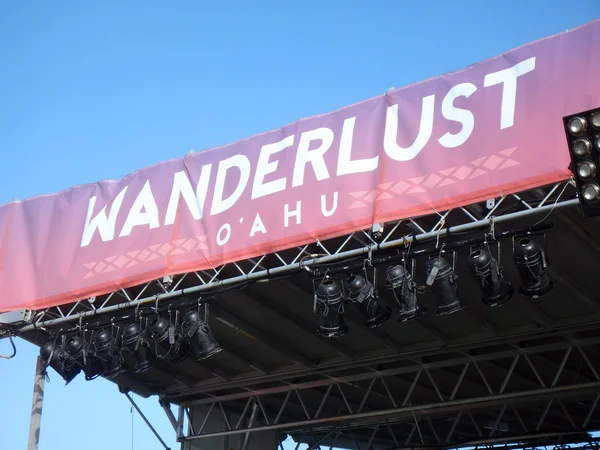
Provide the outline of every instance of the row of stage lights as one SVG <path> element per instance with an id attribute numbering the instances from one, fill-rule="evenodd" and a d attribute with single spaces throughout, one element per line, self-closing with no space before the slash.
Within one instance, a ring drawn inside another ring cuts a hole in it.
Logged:
<path id="1" fill-rule="evenodd" d="M 336 278 L 327 275 L 315 281 L 315 311 L 318 317 L 318 333 L 322 336 L 331 338 L 346 335 L 348 328 L 343 318 L 347 302 L 352 304 L 365 319 L 364 327 L 375 328 L 391 317 L 391 309 L 378 298 L 376 291 L 365 270 L 364 275 L 353 273 L 347 278 Z M 424 289 L 415 282 L 415 263 L 413 258 L 409 265 L 406 260 L 401 264 L 389 265 L 386 270 L 386 288 L 391 291 L 399 307 L 399 321 L 404 322 L 418 317 L 427 311 L 420 306 L 419 295 L 428 288 L 437 302 L 437 315 L 451 314 L 462 309 L 459 297 L 454 268 L 455 252 L 452 252 L 452 264 L 442 257 L 443 251 L 427 259 L 425 267 L 426 285 Z M 548 274 L 545 252 L 537 242 L 529 237 L 522 237 L 513 247 L 513 261 L 518 270 L 521 280 L 519 291 L 522 296 L 529 299 L 543 296 L 553 288 L 553 283 Z M 491 307 L 503 305 L 513 296 L 513 287 L 504 277 L 498 259 L 493 256 L 489 244 L 471 249 L 467 263 L 470 273 L 479 283 L 482 293 L 482 302 Z"/>
<path id="2" fill-rule="evenodd" d="M 50 366 L 69 384 L 82 370 L 87 381 L 100 376 L 111 379 L 127 372 L 140 373 L 151 369 L 157 360 L 165 360 L 175 365 L 187 359 L 202 361 L 222 351 L 208 325 L 208 303 L 200 303 L 197 307 L 186 312 L 179 321 L 180 309 L 169 310 L 169 318 L 158 314 L 158 305 L 146 318 L 141 314 L 122 327 L 114 323 L 103 327 L 97 326 L 55 335 L 40 348 L 40 355 L 46 367 Z M 319 317 L 318 334 L 330 338 L 343 336 L 348 330 L 343 317 L 347 303 L 351 303 L 365 318 L 365 328 L 375 328 L 391 317 L 391 309 L 378 298 L 376 289 L 371 280 L 364 265 L 364 275 L 352 273 L 346 278 L 327 276 L 315 279 L 315 311 Z M 428 288 L 436 299 L 438 315 L 452 314 L 462 309 L 459 297 L 454 266 L 456 252 L 452 252 L 452 265 L 442 256 L 446 252 L 442 250 L 428 259 L 425 266 L 426 285 L 419 287 L 415 281 L 415 259 L 404 259 L 402 264 L 394 264 L 386 268 L 386 286 L 392 293 L 399 307 L 401 322 L 417 318 L 427 311 L 420 306 L 419 296 Z M 504 277 L 499 261 L 499 244 L 496 240 L 498 258 L 492 255 L 490 244 L 486 241 L 483 245 L 472 247 L 467 261 L 470 273 L 478 280 L 482 291 L 482 301 L 489 306 L 498 306 L 508 301 L 513 295 L 513 287 Z M 521 278 L 520 294 L 527 298 L 537 298 L 552 290 L 553 284 L 547 273 L 547 264 L 544 249 L 530 237 L 521 237 L 513 246 L 513 259 Z"/>
<path id="3" fill-rule="evenodd" d="M 180 324 L 177 311 L 174 320 L 165 317 L 140 318 L 121 328 L 115 325 L 91 332 L 81 331 L 76 333 L 56 336 L 45 343 L 40 350 L 40 355 L 46 367 L 51 366 L 68 384 L 83 370 L 87 381 L 102 376 L 110 379 L 127 372 L 140 373 L 149 370 L 157 360 L 166 360 L 173 364 L 177 364 L 189 358 L 198 361 L 204 360 L 220 352 L 221 348 L 215 339 L 207 323 L 208 304 L 203 303 L 203 311 L 199 307 L 184 314 Z M 133 364 L 127 364 L 125 354 L 133 355 Z"/>

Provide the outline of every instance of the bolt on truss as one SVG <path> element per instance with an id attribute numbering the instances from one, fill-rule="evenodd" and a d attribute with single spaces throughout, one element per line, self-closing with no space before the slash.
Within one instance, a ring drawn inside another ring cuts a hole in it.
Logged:
<path id="1" fill-rule="evenodd" d="M 377 228 L 356 231 L 344 237 L 322 241 L 317 239 L 314 243 L 249 259 L 229 263 L 211 269 L 164 277 L 138 286 L 123 288 L 103 296 L 82 299 L 74 303 L 36 311 L 31 323 L 18 330 L 24 332 L 43 327 L 57 327 L 63 324 L 103 314 L 118 315 L 121 310 L 174 299 L 183 295 L 196 295 L 209 294 L 248 283 L 266 281 L 272 278 L 285 277 L 308 266 L 329 263 L 369 255 L 380 251 L 444 238 L 455 233 L 470 232 L 487 228 L 494 230 L 495 225 L 528 218 L 539 223 L 549 217 L 555 210 L 579 205 L 573 180 L 570 180 L 519 194 L 512 194 L 489 200 L 481 204 L 475 204 L 417 218 L 404 219 L 384 224 L 377 224 Z"/>
<path id="2" fill-rule="evenodd" d="M 209 394 L 179 399 L 180 406 L 190 418 L 188 433 L 178 436 L 182 442 L 213 437 L 269 431 L 289 434 L 316 448 L 342 440 L 357 448 L 381 448 L 482 446 L 500 442 L 530 442 L 542 439 L 576 442 L 589 440 L 588 431 L 600 429 L 600 380 L 597 353 L 600 337 L 580 340 L 576 345 L 567 341 L 528 347 L 516 347 L 508 351 L 478 353 L 469 352 L 460 357 L 445 359 L 441 356 L 409 365 L 391 364 L 381 368 L 338 376 L 326 376 L 299 383 L 282 382 L 275 386 L 243 390 L 219 395 Z M 210 417 L 222 420 L 222 429 L 205 431 Z"/>

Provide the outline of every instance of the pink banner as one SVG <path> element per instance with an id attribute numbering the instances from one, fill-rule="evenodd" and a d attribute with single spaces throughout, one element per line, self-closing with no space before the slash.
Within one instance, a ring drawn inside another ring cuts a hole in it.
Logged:
<path id="1" fill-rule="evenodd" d="M 151 166 L 119 180 L 79 186 L 60 193 L 8 204 L 0 207 L 0 311 L 57 305 L 139 284 L 166 275 L 206 268 L 344 234 L 381 222 L 431 213 L 554 182 L 568 177 L 569 156 L 562 125 L 562 116 L 600 106 L 600 21 L 594 21 L 580 28 L 541 40 L 455 73 L 444 75 L 322 115 L 309 118 L 229 145 Z"/>

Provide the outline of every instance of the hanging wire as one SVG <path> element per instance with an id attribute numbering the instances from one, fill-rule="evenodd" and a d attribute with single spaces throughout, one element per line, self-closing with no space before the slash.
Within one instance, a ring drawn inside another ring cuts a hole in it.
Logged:
<path id="1" fill-rule="evenodd" d="M 556 199 L 548 213 L 540 220 L 531 227 L 535 227 L 537 225 L 538 225 L 547 219 L 553 212 L 559 200 L 560 200 L 566 189 L 571 183 L 573 181 L 573 177 L 571 176 L 568 182 L 566 182 L 562 190 L 561 191 L 558 195 Z"/>
<path id="2" fill-rule="evenodd" d="M 131 450 L 135 449 L 134 448 L 134 411 L 133 406 L 130 407 L 131 421 Z"/>
<path id="3" fill-rule="evenodd" d="M 14 342 L 12 336 L 9 335 L 8 338 L 13 350 L 13 354 L 9 355 L 0 354 L 0 358 L 6 359 L 10 359 L 17 355 L 17 350 Z"/>

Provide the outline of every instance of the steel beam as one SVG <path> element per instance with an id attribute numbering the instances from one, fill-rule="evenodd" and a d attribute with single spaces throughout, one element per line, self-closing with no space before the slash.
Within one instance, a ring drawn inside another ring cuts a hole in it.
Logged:
<path id="1" fill-rule="evenodd" d="M 439 369 L 447 367 L 462 366 L 467 363 L 481 361 L 490 361 L 513 357 L 518 354 L 523 355 L 533 354 L 548 351 L 565 349 L 571 347 L 575 343 L 564 341 L 556 343 L 519 348 L 513 348 L 503 351 L 474 355 L 468 355 L 440 361 L 425 363 L 421 362 L 393 369 L 379 370 L 370 371 L 348 376 L 330 376 L 321 380 L 304 383 L 295 383 L 267 389 L 254 389 L 236 394 L 237 398 L 246 398 L 258 393 L 271 392 L 282 392 L 294 388 L 325 386 L 332 383 L 343 383 L 351 381 L 367 380 L 375 376 L 384 376 L 406 374 L 426 369 Z M 163 394 L 163 398 L 172 400 L 181 396 L 196 395 L 211 391 L 213 389 L 199 386 L 186 389 L 181 389 Z M 600 337 L 580 340 L 576 344 L 582 346 L 600 344 Z M 358 365 L 351 364 L 346 367 L 340 364 L 331 368 L 331 371 L 340 371 L 346 368 L 362 367 Z M 236 387 L 241 387 L 237 382 L 226 384 L 220 384 L 220 390 Z M 211 403 L 212 397 L 205 400 L 196 400 L 193 404 Z M 306 374 L 328 373 L 326 371 L 321 371 L 316 368 Z M 266 382 L 270 377 L 256 378 L 255 383 Z M 411 360 L 410 356 L 396 359 L 394 361 Z M 299 374 L 295 373 L 292 377 L 297 378 Z M 278 380 L 282 379 L 280 374 Z M 249 383 L 244 386 L 252 385 Z"/>
<path id="2" fill-rule="evenodd" d="M 600 388 L 600 382 L 588 383 L 566 386 L 544 388 L 530 391 L 500 394 L 476 398 L 448 401 L 444 401 L 414 406 L 402 407 L 377 411 L 368 411 L 359 413 L 305 420 L 289 423 L 266 425 L 252 428 L 252 432 L 283 430 L 289 431 L 300 430 L 317 425 L 332 423 L 357 421 L 363 419 L 382 418 L 419 411 L 421 413 L 443 409 L 462 407 L 480 407 L 492 404 L 521 402 L 545 396 L 574 395 L 579 393 L 594 392 Z M 221 431 L 184 437 L 183 440 L 193 440 L 221 436 L 246 433 L 247 429 Z"/>
<path id="3" fill-rule="evenodd" d="M 501 437 L 498 431 L 503 420 L 517 421 L 525 433 L 534 429 L 537 434 L 547 429 L 554 429 L 557 433 L 573 429 L 583 431 L 589 424 L 599 398 L 585 409 L 573 404 L 569 408 L 566 402 L 573 396 L 577 402 L 582 395 L 595 394 L 600 387 L 600 380 L 575 383 L 576 379 L 568 377 L 570 383 L 558 383 L 573 350 L 581 352 L 581 345 L 593 346 L 600 343 L 600 337 L 579 341 L 576 346 L 568 341 L 528 347 L 513 347 L 508 350 L 476 355 L 467 355 L 442 361 L 418 362 L 410 366 L 398 367 L 312 381 L 222 395 L 188 402 L 183 406 L 210 405 L 210 411 L 215 407 L 236 409 L 242 399 L 248 399 L 237 427 L 206 434 L 201 432 L 189 434 L 183 440 L 201 439 L 205 437 L 273 430 L 292 432 L 327 433 L 328 427 L 342 423 L 347 430 L 369 428 L 369 441 L 373 442 L 384 419 L 387 428 L 414 420 L 414 426 L 406 441 L 407 447 L 416 430 L 423 445 L 428 444 L 423 438 L 425 432 L 430 440 L 432 435 L 438 444 L 452 442 L 452 437 L 459 429 L 462 436 L 467 436 L 460 418 L 469 418 L 477 425 L 470 411 L 487 415 L 498 407 L 495 417 L 489 417 L 490 437 Z M 540 372 L 535 363 L 543 360 L 530 357 L 557 350 L 563 350 L 561 359 L 544 361 L 553 364 L 552 383 L 535 382 L 528 379 L 517 391 L 507 392 L 507 387 L 511 379 L 523 380 L 515 370 L 519 361 L 527 362 L 535 374 Z M 473 382 L 466 375 L 470 367 L 477 369 L 490 395 L 459 397 L 457 393 L 463 384 Z M 509 359 L 513 358 L 508 366 L 498 365 L 493 370 L 502 372 L 502 384 L 495 389 L 491 388 L 478 363 Z M 393 398 L 385 380 L 393 381 L 398 375 L 413 373 L 412 383 L 403 400 Z M 258 426 L 240 426 L 250 403 L 261 407 L 266 424 Z M 431 370 L 445 373 L 452 367 L 457 380 L 452 383 L 452 392 L 443 392 L 431 375 Z M 275 420 L 270 422 L 262 402 L 270 408 L 275 408 L 283 393 L 287 393 Z M 431 395 L 414 399 L 413 394 L 416 390 L 423 395 L 428 380 L 438 398 L 432 402 Z M 297 399 L 291 416 L 282 415 L 290 399 Z M 387 391 L 391 404 L 391 408 L 381 400 L 381 386 Z M 361 397 L 348 398 L 356 386 L 362 391 Z M 545 402 L 543 410 L 530 410 L 530 404 L 536 405 Z M 427 420 L 422 431 L 417 415 Z M 451 425 L 445 423 L 440 427 L 440 421 L 450 419 Z M 341 397 L 333 395 L 335 385 Z M 570 427 L 560 420 L 566 416 Z M 480 428 L 476 426 L 477 435 L 483 437 Z M 552 412 L 553 404 L 561 409 Z M 520 414 L 516 405 L 523 408 Z M 326 386 L 325 392 L 318 389 Z M 532 425 L 533 416 L 537 424 Z M 315 394 L 320 400 L 317 405 Z"/>

